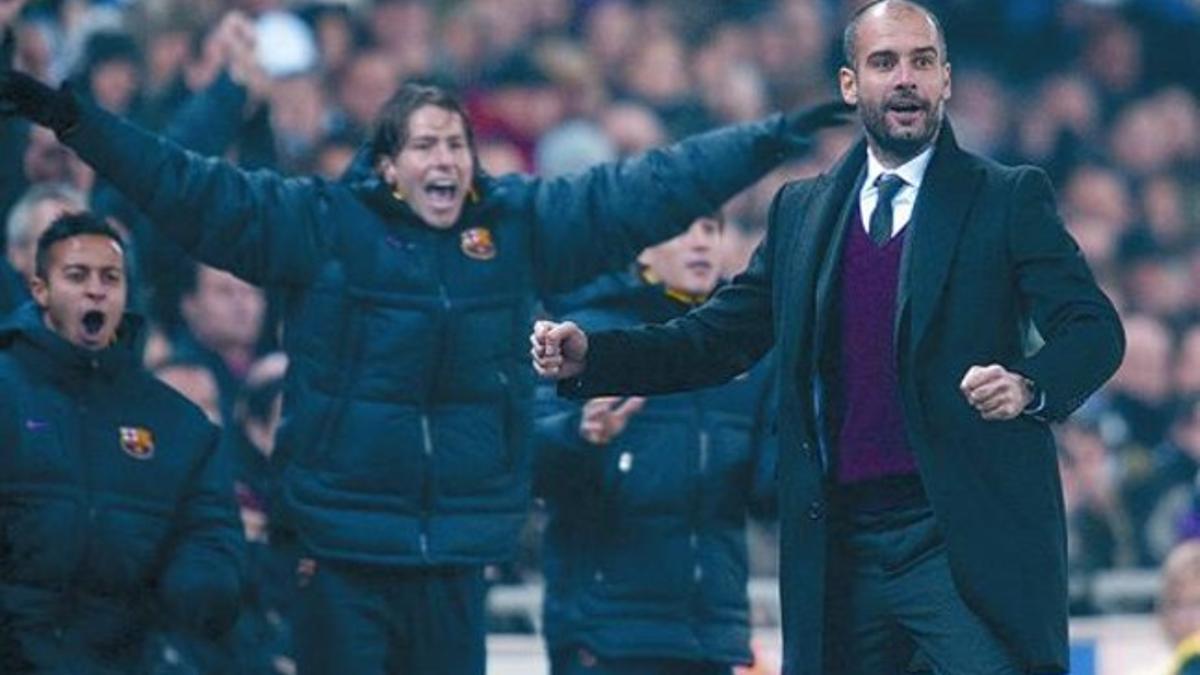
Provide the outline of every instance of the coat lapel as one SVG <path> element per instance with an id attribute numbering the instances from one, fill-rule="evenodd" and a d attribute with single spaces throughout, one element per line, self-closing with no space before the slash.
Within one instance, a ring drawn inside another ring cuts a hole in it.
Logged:
<path id="1" fill-rule="evenodd" d="M 828 330 L 829 313 L 831 309 L 832 293 L 846 230 L 845 224 L 852 208 L 857 205 L 857 188 L 861 183 L 866 161 L 866 143 L 864 139 L 856 145 L 830 173 L 822 194 L 818 198 L 822 200 L 814 211 L 819 227 L 816 231 L 817 238 L 798 243 L 808 246 L 815 244 L 820 247 L 819 266 L 816 288 L 816 302 L 814 359 L 821 355 Z"/>
<path id="2" fill-rule="evenodd" d="M 791 254 L 793 259 L 810 261 L 795 289 L 810 296 L 796 298 L 814 305 L 809 353 L 798 358 L 796 364 L 798 374 L 807 371 L 806 386 L 811 387 L 813 428 L 820 451 L 823 470 L 829 470 L 831 453 L 830 430 L 825 427 L 828 417 L 825 408 L 828 394 L 821 370 L 820 363 L 829 335 L 829 323 L 836 276 L 846 228 L 845 223 L 849 210 L 858 201 L 847 195 L 856 195 L 866 161 L 866 144 L 863 140 L 849 152 L 838 165 L 822 177 L 822 182 L 814 188 L 813 203 L 802 217 L 812 216 L 811 236 L 797 237 Z"/>
<path id="3" fill-rule="evenodd" d="M 948 121 L 942 127 L 937 146 L 921 188 L 911 219 L 911 229 L 901 264 L 896 321 L 896 338 L 902 335 L 900 328 L 907 312 L 911 315 L 908 349 L 914 351 L 927 330 L 940 298 L 957 245 L 979 183 L 979 172 L 971 170 L 966 154 L 959 149 Z M 905 347 L 897 342 L 897 355 Z"/>

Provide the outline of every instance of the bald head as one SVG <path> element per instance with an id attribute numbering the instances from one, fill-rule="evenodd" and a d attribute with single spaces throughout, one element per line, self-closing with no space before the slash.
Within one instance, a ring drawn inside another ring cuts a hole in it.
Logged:
<path id="1" fill-rule="evenodd" d="M 852 69 L 856 68 L 859 28 L 864 20 L 885 16 L 896 17 L 912 12 L 922 16 L 931 24 L 937 37 L 937 47 L 943 63 L 948 61 L 944 32 L 939 20 L 932 12 L 923 6 L 910 0 L 871 0 L 856 11 L 846 27 L 843 36 L 843 56 L 846 66 Z"/>

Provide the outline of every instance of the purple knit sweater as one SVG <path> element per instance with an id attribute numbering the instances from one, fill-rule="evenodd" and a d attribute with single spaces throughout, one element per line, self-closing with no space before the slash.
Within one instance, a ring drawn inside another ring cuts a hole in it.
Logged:
<path id="1" fill-rule="evenodd" d="M 903 230 L 882 247 L 877 247 L 865 232 L 859 210 L 855 210 L 850 220 L 841 263 L 841 351 L 840 366 L 841 398 L 837 417 L 841 422 L 837 437 L 838 462 L 836 475 L 840 484 L 851 484 L 916 474 L 916 460 L 906 436 L 893 335 L 900 263 L 909 227 Z"/>

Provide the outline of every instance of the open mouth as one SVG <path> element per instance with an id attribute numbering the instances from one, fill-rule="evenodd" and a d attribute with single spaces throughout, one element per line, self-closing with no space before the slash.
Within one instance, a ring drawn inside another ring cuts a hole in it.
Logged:
<path id="1" fill-rule="evenodd" d="M 437 207 L 445 208 L 453 206 L 457 201 L 459 193 L 459 187 L 456 182 L 449 180 L 435 180 L 426 184 L 425 189 L 425 194 L 429 199 L 430 203 Z"/>
<path id="2" fill-rule="evenodd" d="M 888 104 L 887 110 L 903 120 L 909 120 L 914 118 L 919 114 L 924 112 L 925 108 L 919 101 L 904 100 L 902 101 L 895 101 Z"/>
<path id="3" fill-rule="evenodd" d="M 102 311 L 95 310 L 90 310 L 83 315 L 82 320 L 83 327 L 86 334 L 93 337 L 99 334 L 105 323 L 105 317 Z"/>
<path id="4" fill-rule="evenodd" d="M 686 264 L 686 269 L 693 272 L 702 274 L 711 271 L 713 268 L 713 264 L 707 261 L 694 261 Z"/>

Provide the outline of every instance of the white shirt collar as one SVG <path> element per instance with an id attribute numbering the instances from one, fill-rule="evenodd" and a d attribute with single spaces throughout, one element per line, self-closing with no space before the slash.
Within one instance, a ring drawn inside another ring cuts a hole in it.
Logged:
<path id="1" fill-rule="evenodd" d="M 894 173 L 900 176 L 906 183 L 908 187 L 919 189 L 926 171 L 931 160 L 934 149 L 934 144 L 930 144 L 925 150 L 896 169 L 886 169 L 876 157 L 869 146 L 867 150 L 868 157 L 866 182 L 863 187 L 870 188 L 875 187 L 875 182 L 881 173 Z"/>

